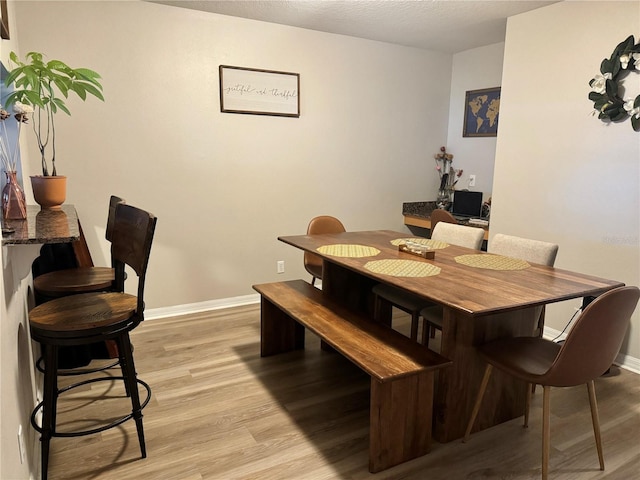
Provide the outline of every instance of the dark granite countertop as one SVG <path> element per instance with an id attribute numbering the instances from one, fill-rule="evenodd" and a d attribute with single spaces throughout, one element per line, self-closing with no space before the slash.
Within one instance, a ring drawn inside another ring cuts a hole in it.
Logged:
<path id="1" fill-rule="evenodd" d="M 2 235 L 2 245 L 46 244 L 53 243 L 67 243 L 78 239 L 80 235 L 76 210 L 73 205 L 64 205 L 58 210 L 41 210 L 39 205 L 27 205 L 27 219 L 21 220 L 4 220 L 2 226 L 15 229 L 13 233 Z"/>
<path id="2" fill-rule="evenodd" d="M 407 202 L 403 203 L 402 212 L 403 215 L 408 215 L 420 217 L 429 218 L 432 211 L 437 208 L 436 205 L 436 201 L 424 201 L 420 202 Z"/>

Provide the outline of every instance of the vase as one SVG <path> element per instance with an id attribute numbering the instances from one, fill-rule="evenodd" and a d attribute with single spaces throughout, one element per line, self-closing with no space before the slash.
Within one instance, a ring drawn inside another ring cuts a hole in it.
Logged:
<path id="1" fill-rule="evenodd" d="M 6 177 L 6 184 L 2 191 L 2 210 L 4 219 L 24 219 L 27 217 L 26 208 L 26 201 L 24 192 L 17 179 L 17 171 L 5 171 Z"/>
<path id="2" fill-rule="evenodd" d="M 451 191 L 448 189 L 440 189 L 437 196 L 436 200 L 436 204 L 437 208 L 447 210 L 449 209 L 451 202 Z"/>
<path id="3" fill-rule="evenodd" d="M 61 206 L 66 199 L 66 176 L 31 176 L 32 189 L 35 201 L 41 206 L 41 209 L 61 209 Z"/>

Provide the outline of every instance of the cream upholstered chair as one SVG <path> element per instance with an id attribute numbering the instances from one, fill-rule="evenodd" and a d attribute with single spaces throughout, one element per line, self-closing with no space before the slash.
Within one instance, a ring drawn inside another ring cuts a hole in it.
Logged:
<path id="1" fill-rule="evenodd" d="M 480 250 L 484 237 L 484 229 L 476 227 L 471 227 L 439 221 L 432 231 L 431 239 L 463 247 Z"/>
<path id="2" fill-rule="evenodd" d="M 417 336 L 420 316 L 420 312 L 434 305 L 420 297 L 391 286 L 383 284 L 377 284 L 372 290 L 375 296 L 375 307 L 374 316 L 380 320 L 380 314 L 382 307 L 382 303 L 386 301 L 393 306 L 410 314 L 412 318 L 411 323 L 411 338 L 417 341 Z M 439 220 L 436 225 L 432 230 L 432 239 L 460 246 L 471 248 L 478 250 L 480 249 L 484 236 L 484 230 L 480 228 L 468 227 L 449 223 L 445 220 Z M 426 338 L 424 332 L 422 338 Z"/>
<path id="3" fill-rule="evenodd" d="M 530 262 L 550 266 L 554 265 L 557 254 L 559 248 L 557 244 L 524 238 L 503 234 L 495 234 L 489 245 L 488 252 L 520 259 Z"/>
<path id="4" fill-rule="evenodd" d="M 587 306 L 570 331 L 563 345 L 537 337 L 526 337 L 504 338 L 479 346 L 478 351 L 487 362 L 483 380 L 465 432 L 464 441 L 468 441 L 472 429 L 492 372 L 494 368 L 530 384 L 539 384 L 544 387 L 542 424 L 542 479 L 547 480 L 549 467 L 550 425 L 550 387 L 567 387 L 587 384 L 592 421 L 600 468 L 604 471 L 604 462 L 600 432 L 594 380 L 609 368 L 617 355 L 629 327 L 630 319 L 640 297 L 640 290 L 636 287 L 619 287 L 598 297 Z M 527 394 L 524 415 L 524 426 L 528 426 L 529 398 Z"/>
<path id="5" fill-rule="evenodd" d="M 528 262 L 541 264 L 549 266 L 554 265 L 558 250 L 557 244 L 502 234 L 497 234 L 490 240 L 488 251 L 490 253 L 517 258 Z M 424 308 L 420 313 L 431 329 L 442 329 L 442 308 L 438 306 L 432 306 Z M 544 327 L 544 307 L 540 316 L 535 334 L 541 337 Z M 427 338 L 423 334 L 423 343 L 426 344 Z"/>
<path id="6" fill-rule="evenodd" d="M 491 253 L 517 258 L 530 262 L 550 266 L 554 265 L 559 246 L 556 244 L 535 240 L 528 239 L 504 234 L 496 234 L 491 240 L 488 251 Z M 545 313 L 544 308 L 540 316 L 535 334 L 541 338 L 543 334 Z"/>
<path id="7" fill-rule="evenodd" d="M 307 234 L 339 233 L 347 231 L 344 226 L 336 217 L 325 215 L 314 217 L 310 222 L 307 229 Z M 304 266 L 308 273 L 312 276 L 312 280 L 311 284 L 315 285 L 315 279 L 322 279 L 322 258 L 309 252 L 304 252 Z"/>

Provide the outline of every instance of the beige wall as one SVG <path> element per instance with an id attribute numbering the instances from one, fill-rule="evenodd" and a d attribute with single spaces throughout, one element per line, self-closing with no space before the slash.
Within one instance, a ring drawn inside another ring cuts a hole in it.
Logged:
<path id="1" fill-rule="evenodd" d="M 437 179 L 429 158 L 446 139 L 451 63 L 450 55 L 141 2 L 20 2 L 10 3 L 13 41 L 1 41 L 3 62 L 11 50 L 40 51 L 73 65 L 90 67 L 103 74 L 106 103 L 69 101 L 73 116 L 57 116 L 59 173 L 69 176 L 68 202 L 76 205 L 96 264 L 108 264 L 108 253 L 104 234 L 109 194 L 117 194 L 159 217 L 151 259 L 146 295 L 148 312 L 199 305 L 253 294 L 252 283 L 307 277 L 300 252 L 275 240 L 278 235 L 304 233 L 310 217 L 326 213 L 339 216 L 349 229 L 402 229 L 401 202 L 424 198 L 436 191 Z M 2 413 L 0 478 L 29 478 L 30 463 L 39 460 L 27 416 L 33 404 L 32 366 L 19 346 L 29 345 L 24 335 L 26 290 L 30 250 L 19 254 L 19 263 L 5 260 L 2 277 L 4 283 L 0 337 L 2 341 Z M 301 115 L 299 119 L 219 113 L 218 65 L 222 64 L 296 72 L 301 74 Z M 24 176 L 38 173 L 38 155 L 31 135 L 23 135 Z M 29 462 L 20 464 L 16 432 L 21 423 L 28 436 Z M 276 275 L 276 261 L 286 260 L 286 274 Z"/>
<path id="2" fill-rule="evenodd" d="M 0 258 L 0 356 L 0 479 L 29 479 L 32 471 L 39 460 L 35 453 L 39 437 L 29 424 L 29 417 L 33 404 L 35 386 L 31 347 L 28 332 L 27 309 L 27 294 L 30 284 L 30 269 L 31 261 L 38 253 L 38 246 L 31 245 L 19 247 L 2 247 Z M 14 11 L 10 2 L 9 9 L 9 24 L 11 40 L 0 40 L 0 60 L 6 64 L 10 51 L 18 49 L 18 45 Z M 27 451 L 25 461 L 21 463 L 17 436 L 20 425 Z"/>
<path id="3" fill-rule="evenodd" d="M 59 119 L 58 170 L 69 177 L 68 203 L 76 204 L 93 253 L 102 249 L 95 262 L 106 262 L 108 257 L 103 236 L 109 194 L 114 193 L 156 214 L 159 219 L 150 265 L 147 295 L 149 309 L 188 304 L 252 294 L 252 283 L 306 277 L 300 252 L 275 240 L 278 235 L 304 233 L 309 219 L 318 214 L 336 214 L 350 230 L 383 228 L 402 229 L 401 202 L 427 198 L 438 184 L 429 157 L 446 139 L 452 56 L 353 38 L 141 2 L 22 2 L 15 5 L 21 51 L 42 50 L 75 66 L 88 66 L 103 74 L 106 102 L 71 103 L 73 117 Z M 218 65 L 222 64 L 296 72 L 301 74 L 301 115 L 299 119 L 219 113 Z M 286 274 L 276 275 L 276 261 L 285 260 Z M 36 169 L 35 154 L 31 150 L 31 170 Z"/>
<path id="4" fill-rule="evenodd" d="M 504 42 L 491 45 L 482 47 L 458 53 L 453 56 L 451 91 L 449 110 L 448 135 L 447 145 L 448 151 L 454 154 L 454 168 L 465 170 L 455 188 L 483 192 L 485 199 L 489 198 L 492 192 L 496 143 L 496 137 L 463 137 L 463 131 L 466 91 L 501 86 L 504 48 Z M 468 183 L 470 173 L 476 175 L 476 186 L 470 187 Z"/>
<path id="5" fill-rule="evenodd" d="M 472 158 L 466 147 L 489 153 L 493 139 L 460 139 L 460 91 L 503 83 L 503 98 L 493 194 L 492 230 L 560 242 L 558 266 L 639 284 L 639 137 L 628 124 L 606 127 L 589 115 L 588 82 L 602 59 L 627 35 L 640 31 L 638 2 L 567 2 L 510 19 L 502 83 L 494 81 L 501 43 L 476 51 L 492 61 L 492 67 L 466 86 L 463 71 L 478 55 L 457 54 L 453 62 L 449 56 L 351 38 L 137 2 L 12 2 L 12 41 L 1 41 L 3 62 L 11 49 L 42 50 L 78 66 L 90 66 L 103 74 L 107 103 L 72 104 L 73 117 L 59 120 L 59 168 L 70 177 L 69 203 L 77 205 L 96 263 L 107 263 L 107 248 L 103 239 L 108 197 L 113 192 L 158 215 L 159 221 L 149 274 L 148 303 L 150 310 L 251 294 L 251 283 L 304 276 L 299 253 L 275 241 L 276 235 L 302 233 L 310 216 L 325 213 L 339 215 L 350 229 L 385 228 L 402 229 L 401 202 L 429 198 L 437 187 L 431 156 L 442 143 L 461 150 L 455 160 Z M 291 71 L 301 73 L 302 117 L 297 119 L 220 114 L 218 100 L 217 65 L 226 64 Z M 1 478 L 28 478 L 29 467 L 19 463 L 15 428 L 30 428 L 20 402 L 30 394 L 20 391 L 19 324 L 4 320 L 14 320 L 12 299 L 22 298 L 24 266 L 10 263 L 3 248 L 1 347 L 2 351 L 2 420 L 0 470 Z M 577 302 L 550 309 L 548 324 L 560 330 Z M 631 338 L 623 350 L 639 359 L 638 333 L 640 321 L 636 311 Z M 37 156 L 32 153 L 24 174 L 37 173 Z M 276 260 L 286 260 L 286 274 L 275 275 Z M 616 23 L 616 29 L 602 29 L 604 17 Z M 628 90 L 638 92 L 637 75 Z"/>
<path id="6" fill-rule="evenodd" d="M 640 2 L 564 2 L 510 18 L 508 22 L 505 50 L 500 127 L 497 145 L 491 231 L 513 234 L 555 242 L 561 245 L 555 266 L 618 280 L 633 285 L 640 285 L 640 133 L 634 132 L 628 120 L 623 124 L 607 125 L 591 115 L 592 103 L 588 100 L 589 80 L 598 73 L 602 59 L 610 56 L 615 46 L 629 35 L 640 33 Z M 549 308 L 547 325 L 561 331 L 580 302 L 572 301 Z M 622 351 L 636 358 L 634 366 L 640 370 L 640 308 L 634 314 L 632 327 Z M 640 94 L 640 76 L 637 72 L 629 75 L 624 84 L 630 98 Z M 602 28 L 606 24 L 615 28 Z"/>

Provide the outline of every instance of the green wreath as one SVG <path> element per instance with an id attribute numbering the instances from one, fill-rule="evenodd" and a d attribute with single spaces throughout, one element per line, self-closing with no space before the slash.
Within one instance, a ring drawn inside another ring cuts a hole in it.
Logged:
<path id="1" fill-rule="evenodd" d="M 594 90 L 589 93 L 589 99 L 594 102 L 594 114 L 598 113 L 598 118 L 604 121 L 619 122 L 623 121 L 630 116 L 632 128 L 636 131 L 640 131 L 640 94 L 633 99 L 623 100 L 620 96 L 620 83 L 632 69 L 640 74 L 640 43 L 636 44 L 632 34 L 615 48 L 610 58 L 605 58 L 600 65 L 600 74 L 590 80 L 589 85 Z"/>

